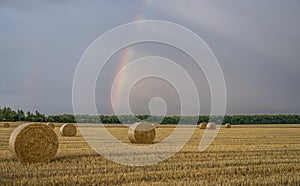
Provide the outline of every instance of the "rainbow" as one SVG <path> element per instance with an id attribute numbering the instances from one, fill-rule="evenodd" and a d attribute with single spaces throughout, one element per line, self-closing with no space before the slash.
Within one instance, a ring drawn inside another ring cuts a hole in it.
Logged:
<path id="1" fill-rule="evenodd" d="M 119 101 L 120 103 L 120 96 L 121 92 L 125 85 L 125 80 L 127 75 L 125 70 L 124 72 L 121 73 L 118 79 L 119 80 L 114 83 L 116 83 L 115 86 L 116 87 L 113 95 L 112 96 L 112 103 L 117 104 Z M 121 70 L 132 60 L 133 56 L 133 50 L 128 47 L 127 48 L 126 47 L 122 53 L 120 60 L 120 63 L 116 72 L 116 74 L 120 73 Z"/>

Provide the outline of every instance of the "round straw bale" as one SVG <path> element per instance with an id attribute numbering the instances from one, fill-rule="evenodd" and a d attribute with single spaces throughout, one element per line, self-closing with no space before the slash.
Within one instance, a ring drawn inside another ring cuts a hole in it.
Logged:
<path id="1" fill-rule="evenodd" d="M 51 129 L 55 129 L 55 124 L 53 123 L 47 123 L 46 125 L 50 127 Z"/>
<path id="2" fill-rule="evenodd" d="M 154 142 L 155 136 L 155 129 L 152 125 L 151 123 L 144 122 L 141 122 L 133 124 L 129 127 L 128 133 L 128 136 L 131 143 L 148 144 L 150 144 Z"/>
<path id="3" fill-rule="evenodd" d="M 203 122 L 199 124 L 199 128 L 202 129 L 206 129 L 207 125 L 207 123 Z"/>
<path id="4" fill-rule="evenodd" d="M 216 123 L 212 122 L 207 124 L 207 129 L 213 130 L 216 129 Z"/>
<path id="5" fill-rule="evenodd" d="M 77 132 L 76 126 L 72 124 L 65 124 L 60 127 L 60 132 L 61 136 L 67 136 L 69 137 L 76 136 Z"/>
<path id="6" fill-rule="evenodd" d="M 230 123 L 226 123 L 225 126 L 225 128 L 231 128 L 231 124 Z"/>
<path id="7" fill-rule="evenodd" d="M 47 162 L 53 159 L 57 152 L 58 148 L 58 140 L 56 135 L 54 131 L 49 127 L 43 124 L 37 124 L 27 123 L 19 126 L 14 130 L 10 137 L 9 144 L 10 151 L 22 162 L 26 163 L 30 163 Z"/>
<path id="8" fill-rule="evenodd" d="M 5 128 L 9 128 L 10 126 L 10 124 L 8 123 L 4 123 L 3 126 Z"/>

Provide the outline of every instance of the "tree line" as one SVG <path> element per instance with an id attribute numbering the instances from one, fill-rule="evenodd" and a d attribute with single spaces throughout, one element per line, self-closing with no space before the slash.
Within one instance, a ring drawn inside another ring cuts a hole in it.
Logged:
<path id="1" fill-rule="evenodd" d="M 98 115 L 100 116 L 92 115 L 74 115 L 70 114 L 54 115 L 50 115 L 48 116 L 37 111 L 34 114 L 29 111 L 25 113 L 24 111 L 20 109 L 16 111 L 8 107 L 0 108 L 0 122 L 15 122 L 19 121 L 24 122 L 49 122 L 70 123 L 74 123 L 78 122 L 83 123 L 93 123 L 116 124 L 125 123 L 129 124 L 141 121 L 151 122 L 165 124 L 176 124 L 180 123 L 185 124 L 191 124 L 204 122 L 208 122 L 210 119 L 215 122 L 220 123 L 222 117 L 218 116 L 209 117 L 208 115 L 194 116 L 162 116 L 140 115 Z M 224 116 L 222 123 L 241 124 L 300 124 L 300 115 L 292 114 L 287 115 L 228 115 Z"/>

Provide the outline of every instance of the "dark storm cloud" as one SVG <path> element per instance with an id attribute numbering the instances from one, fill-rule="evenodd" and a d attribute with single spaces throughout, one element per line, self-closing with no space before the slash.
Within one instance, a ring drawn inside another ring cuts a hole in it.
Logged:
<path id="1" fill-rule="evenodd" d="M 139 9 L 139 4 L 126 5 L 128 3 L 117 3 L 121 6 L 116 6 L 116 2 L 94 1 L 90 3 L 85 3 L 81 1 L 1 1 L 0 8 L 0 21 L 1 25 L 0 46 L 0 61 L 1 65 L 0 74 L 1 83 L 0 98 L 0 102 L 1 106 L 10 106 L 16 109 L 21 108 L 28 110 L 40 110 L 41 112 L 52 113 L 72 112 L 72 83 L 75 70 L 81 56 L 90 43 L 102 34 L 112 28 L 119 25 L 133 20 Z"/>
<path id="2" fill-rule="evenodd" d="M 241 1 L 190 1 L 186 2 L 180 1 L 148 1 L 148 5 L 140 1 L 88 1 L 67 1 L 0 1 L 0 21 L 1 25 L 0 38 L 0 106 L 10 106 L 16 109 L 21 108 L 28 110 L 39 110 L 48 114 L 57 113 L 72 113 L 72 83 L 75 70 L 81 56 L 90 43 L 102 34 L 118 25 L 132 21 L 138 18 L 166 20 L 181 24 L 189 28 L 205 40 L 213 50 L 218 59 L 223 70 L 228 92 L 228 102 L 227 113 L 300 113 L 300 86 L 298 86 L 300 66 L 300 25 L 298 19 L 300 15 L 300 1 Z M 107 101 L 108 97 L 98 98 L 104 113 L 112 111 Z M 204 112 L 209 112 L 209 101 L 204 98 L 209 97 L 209 91 L 205 91 L 201 98 L 205 104 Z M 134 94 L 141 100 L 147 91 L 140 90 L 140 95 Z M 200 81 L 196 82 L 199 90 L 204 83 Z M 137 103 L 133 103 L 137 110 L 142 100 Z M 191 73 L 196 73 L 192 67 L 190 68 Z M 144 99 L 149 99 L 146 95 Z M 175 105 L 178 100 L 174 100 Z"/>
<path id="3" fill-rule="evenodd" d="M 213 50 L 218 58 L 223 70 L 227 84 L 228 96 L 228 113 L 300 113 L 300 100 L 299 98 L 300 88 L 297 84 L 299 78 L 300 62 L 299 64 L 300 55 L 299 51 L 300 47 L 300 25 L 298 20 L 300 7 L 299 1 L 250 1 L 244 2 L 228 1 L 224 2 L 220 1 L 203 1 L 199 2 L 197 7 L 194 3 L 186 3 L 178 1 L 169 6 L 167 12 L 172 15 L 178 17 L 178 22 L 189 26 L 207 42 Z M 185 5 L 186 9 L 180 7 Z M 161 6 L 163 11 L 165 6 Z"/>

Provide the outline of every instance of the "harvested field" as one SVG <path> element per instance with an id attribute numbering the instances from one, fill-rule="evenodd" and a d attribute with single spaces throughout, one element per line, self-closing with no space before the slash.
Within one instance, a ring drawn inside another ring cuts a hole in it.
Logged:
<path id="1" fill-rule="evenodd" d="M 206 130 L 199 130 L 197 127 L 192 137 L 182 150 L 174 156 L 160 163 L 148 166 L 140 167 L 134 167 L 117 164 L 97 154 L 87 143 L 81 135 L 79 129 L 77 136 L 65 138 L 60 136 L 58 126 L 54 130 L 58 137 L 59 147 L 57 155 L 52 162 L 25 165 L 16 160 L 9 150 L 9 136 L 18 124 L 11 124 L 11 128 L 6 128 L 0 127 L 0 185 L 35 185 L 91 185 L 95 184 L 112 185 L 120 184 L 127 185 L 139 185 L 143 184 L 156 185 L 174 184 L 185 185 L 238 185 L 242 183 L 246 185 L 300 185 L 300 125 L 235 125 L 229 130 L 222 127 L 219 133 L 209 148 L 203 152 L 198 152 L 198 147 L 201 137 Z M 106 125 L 111 134 L 121 141 L 130 144 L 127 133 L 129 129 L 121 125 Z M 161 125 L 156 131 L 155 143 L 164 139 L 174 131 L 174 126 L 170 125 Z M 97 126 L 88 123 L 86 126 L 92 128 Z"/>

